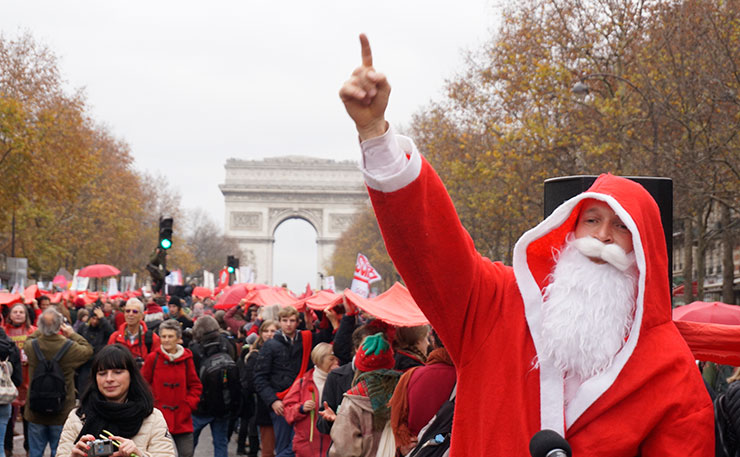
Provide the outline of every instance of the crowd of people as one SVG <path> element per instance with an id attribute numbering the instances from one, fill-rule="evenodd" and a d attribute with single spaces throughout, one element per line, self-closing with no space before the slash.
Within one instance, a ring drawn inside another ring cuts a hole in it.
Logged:
<path id="1" fill-rule="evenodd" d="M 88 306 L 81 299 L 52 304 L 45 295 L 28 304 L 19 303 L 5 308 L 0 343 L 0 359 L 8 361 L 19 394 L 12 403 L 0 406 L 0 420 L 6 419 L 4 453 L 13 456 L 13 434 L 16 419 L 24 421 L 24 448 L 29 456 L 41 457 L 48 445 L 52 456 L 82 456 L 107 433 L 123 455 L 156 456 L 192 456 L 203 428 L 210 425 L 214 457 L 226 457 L 229 440 L 236 440 L 238 455 L 322 457 L 327 456 L 376 455 L 380 446 L 392 445 L 395 456 L 394 433 L 398 433 L 402 451 L 412 450 L 418 434 L 452 393 L 456 378 L 453 363 L 428 325 L 395 328 L 359 311 L 349 303 L 322 311 L 298 311 L 293 307 L 270 306 L 261 308 L 243 301 L 227 310 L 215 310 L 213 299 L 155 295 L 146 299 L 110 300 L 103 297 Z M 392 416 L 390 404 L 396 391 L 397 400 L 399 415 Z M 441 379 L 439 370 L 417 370 L 427 365 L 447 367 Z M 397 392 L 396 385 L 403 387 L 403 394 Z"/>

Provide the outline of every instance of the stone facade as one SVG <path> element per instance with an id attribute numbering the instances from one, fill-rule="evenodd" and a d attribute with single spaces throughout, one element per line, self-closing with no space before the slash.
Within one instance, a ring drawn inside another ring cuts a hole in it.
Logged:
<path id="1" fill-rule="evenodd" d="M 313 158 L 300 156 L 287 156 L 258 160 L 228 159 L 225 165 L 225 182 L 219 186 L 225 200 L 225 235 L 238 239 L 243 253 L 250 262 L 240 261 L 241 265 L 251 265 L 256 272 L 256 282 L 272 284 L 274 234 L 278 226 L 287 219 L 300 218 L 312 225 L 317 233 L 317 271 L 327 271 L 336 242 L 343 232 L 351 223 L 358 210 L 369 201 L 361 173 L 356 162 Z"/>

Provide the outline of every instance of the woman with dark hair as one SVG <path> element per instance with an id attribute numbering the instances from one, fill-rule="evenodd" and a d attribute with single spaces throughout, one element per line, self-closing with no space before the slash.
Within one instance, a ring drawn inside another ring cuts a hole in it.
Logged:
<path id="1" fill-rule="evenodd" d="M 119 443 L 115 456 L 127 457 L 134 453 L 141 457 L 170 457 L 175 454 L 173 442 L 167 430 L 167 424 L 161 412 L 153 406 L 154 402 L 150 389 L 142 377 L 130 351 L 122 345 L 114 344 L 105 347 L 94 356 L 91 369 L 95 382 L 91 382 L 81 398 L 79 408 L 72 410 L 64 424 L 56 455 L 60 457 L 76 456 L 85 457 L 92 441 L 99 439 L 104 430 L 109 431 L 113 434 L 112 439 Z"/>
<path id="2" fill-rule="evenodd" d="M 404 372 L 414 367 L 422 366 L 426 363 L 427 351 L 429 344 L 428 337 L 430 333 L 430 325 L 422 325 L 413 327 L 400 327 L 396 329 L 394 342 L 395 360 L 395 364 L 394 369 Z"/>

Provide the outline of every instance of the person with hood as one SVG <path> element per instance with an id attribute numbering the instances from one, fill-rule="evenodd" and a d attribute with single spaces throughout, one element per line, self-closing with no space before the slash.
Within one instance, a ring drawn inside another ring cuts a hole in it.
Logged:
<path id="1" fill-rule="evenodd" d="M 157 352 L 160 348 L 160 341 L 159 336 L 147 327 L 146 323 L 141 320 L 144 314 L 144 306 L 142 302 L 136 298 L 131 298 L 126 303 L 124 307 L 125 322 L 110 337 L 108 341 L 108 345 L 117 343 L 121 344 L 129 349 L 139 365 L 143 364 L 145 357 L 151 352 Z"/>
<path id="2" fill-rule="evenodd" d="M 340 96 L 358 131 L 363 155 L 362 167 L 377 219 L 391 258 L 415 300 L 438 333 L 458 369 L 457 397 L 450 455 L 525 455 L 532 437 L 540 430 L 552 429 L 569 442 L 574 455 L 613 457 L 688 455 L 706 457 L 714 454 L 713 407 L 688 348 L 672 321 L 666 245 L 657 204 L 640 184 L 609 174 L 601 175 L 589 190 L 565 202 L 538 225 L 523 235 L 513 249 L 513 268 L 481 257 L 461 223 L 444 185 L 410 139 L 394 134 L 384 117 L 391 89 L 386 77 L 374 70 L 368 38 L 360 35 L 362 63 L 340 90 Z"/>
<path id="3" fill-rule="evenodd" d="M 308 371 L 292 385 L 284 399 L 285 411 L 285 420 L 294 428 L 293 449 L 296 457 L 324 457 L 330 446 L 330 437 L 317 430 L 318 409 L 322 402 L 321 395 L 328 373 L 338 367 L 338 360 L 333 353 L 331 343 L 318 343 L 311 352 L 311 358 L 315 368 Z"/>
<path id="4" fill-rule="evenodd" d="M 143 377 L 151 387 L 154 398 L 154 406 L 161 410 L 167 423 L 168 428 L 173 437 L 179 457 L 192 457 L 194 449 L 193 442 L 193 423 L 191 414 L 197 407 L 202 391 L 202 385 L 195 369 L 192 352 L 178 344 L 182 336 L 182 329 L 180 323 L 172 318 L 160 323 L 159 329 L 161 344 L 159 351 L 148 353 L 141 371 Z"/>
<path id="5" fill-rule="evenodd" d="M 391 411 L 389 403 L 401 373 L 392 369 L 395 363 L 393 349 L 381 332 L 365 337 L 355 359 L 357 373 L 354 378 L 352 388 L 346 392 L 334 419 L 330 435 L 333 443 L 329 451 L 329 457 L 371 457 L 379 455 L 395 455 L 395 445 L 390 424 Z"/>

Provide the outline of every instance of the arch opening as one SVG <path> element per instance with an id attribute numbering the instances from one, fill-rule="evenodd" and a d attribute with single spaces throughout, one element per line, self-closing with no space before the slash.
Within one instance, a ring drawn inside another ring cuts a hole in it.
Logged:
<path id="1" fill-rule="evenodd" d="M 299 296 L 306 290 L 306 284 L 310 284 L 313 289 L 316 283 L 318 250 L 317 241 L 318 234 L 314 226 L 305 219 L 298 217 L 284 219 L 278 224 L 274 232 L 273 261 L 273 285 L 287 284 L 288 288 Z"/>

